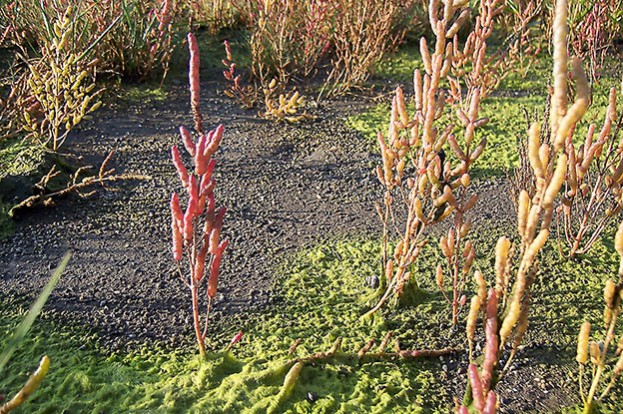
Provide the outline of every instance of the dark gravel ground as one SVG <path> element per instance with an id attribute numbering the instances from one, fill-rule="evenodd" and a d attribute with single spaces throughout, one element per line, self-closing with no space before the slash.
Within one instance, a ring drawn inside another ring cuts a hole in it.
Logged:
<path id="1" fill-rule="evenodd" d="M 28 301 L 43 286 L 51 269 L 68 248 L 75 253 L 71 263 L 47 306 L 64 321 L 92 326 L 110 347 L 148 340 L 183 341 L 190 312 L 186 290 L 177 276 L 170 252 L 168 201 L 173 190 L 180 191 L 180 184 L 170 160 L 170 145 L 181 143 L 176 132 L 179 125 L 191 126 L 187 88 L 179 86 L 172 88 L 166 101 L 138 102 L 121 101 L 98 113 L 96 118 L 72 135 L 65 147 L 97 165 L 108 151 L 115 150 L 113 163 L 119 172 L 131 172 L 149 175 L 152 180 L 120 183 L 114 191 L 102 191 L 88 200 L 61 200 L 56 208 L 27 212 L 21 217 L 16 235 L 0 245 L 0 289 L 6 297 L 25 295 Z M 378 188 L 371 173 L 376 157 L 365 138 L 347 128 L 344 121 L 347 114 L 364 109 L 366 104 L 352 101 L 337 101 L 315 111 L 317 121 L 296 125 L 281 124 L 260 120 L 220 97 L 215 85 L 205 84 L 202 105 L 206 125 L 224 124 L 226 128 L 223 144 L 217 156 L 217 203 L 228 207 L 225 232 L 231 243 L 225 261 L 216 312 L 235 313 L 269 304 L 275 264 L 287 254 L 308 243 L 350 233 L 375 232 L 379 225 L 371 207 Z"/>
<path id="2" fill-rule="evenodd" d="M 100 335 L 105 346 L 115 349 L 129 344 L 155 340 L 178 345 L 188 337 L 190 308 L 186 290 L 177 275 L 170 251 L 168 200 L 173 190 L 180 191 L 180 184 L 170 160 L 170 145 L 181 144 L 176 129 L 181 125 L 191 126 L 187 87 L 173 86 L 166 100 L 141 102 L 121 100 L 98 112 L 97 117 L 73 133 L 66 145 L 69 151 L 83 155 L 88 163 L 99 164 L 108 151 L 115 150 L 113 162 L 118 172 L 131 172 L 152 176 L 151 180 L 120 183 L 113 191 L 100 191 L 93 198 L 61 200 L 55 208 L 39 209 L 23 213 L 15 236 L 0 245 L 0 287 L 5 298 L 18 297 L 25 301 L 33 300 L 66 249 L 75 252 L 71 264 L 46 306 L 64 322 L 92 327 Z M 206 125 L 224 124 L 226 128 L 223 143 L 217 155 L 217 204 L 229 207 L 224 232 L 231 242 L 224 264 L 215 313 L 237 313 L 271 304 L 271 288 L 276 266 L 285 256 L 308 244 L 332 238 L 353 235 L 379 234 L 381 228 L 373 207 L 381 189 L 372 173 L 379 156 L 370 141 L 344 124 L 347 116 L 362 111 L 372 103 L 366 100 L 350 98 L 332 101 L 312 111 L 317 120 L 294 125 L 264 121 L 236 107 L 231 101 L 220 97 L 217 84 L 204 84 L 202 107 Z M 478 190 L 485 201 L 475 222 L 497 227 L 512 220 L 502 179 L 480 183 Z"/>
<path id="3" fill-rule="evenodd" d="M 30 304 L 66 250 L 75 252 L 70 265 L 46 305 L 50 319 L 63 323 L 88 326 L 98 334 L 104 347 L 116 351 L 155 341 L 176 347 L 192 340 L 188 293 L 178 277 L 170 252 L 170 216 L 168 205 L 171 192 L 181 187 L 170 159 L 170 145 L 181 144 L 176 129 L 181 125 L 192 126 L 186 86 L 172 86 L 166 101 L 119 101 L 98 112 L 97 117 L 73 133 L 65 148 L 84 157 L 88 163 L 99 164 L 107 152 L 115 150 L 113 162 L 118 171 L 150 175 L 152 180 L 123 182 L 86 200 L 75 198 L 60 200 L 55 208 L 40 208 L 22 213 L 15 236 L 0 243 L 0 289 L 4 299 Z M 372 172 L 379 158 L 374 143 L 346 126 L 345 118 L 374 104 L 371 100 L 348 98 L 331 101 L 311 111 L 318 119 L 297 125 L 281 124 L 261 120 L 220 96 L 217 84 L 205 83 L 202 105 L 206 126 L 226 125 L 223 143 L 217 155 L 217 203 L 228 207 L 224 234 L 231 242 L 226 255 L 214 318 L 261 309 L 274 302 L 271 292 L 277 265 L 290 254 L 307 245 L 339 237 L 379 236 L 381 228 L 373 207 L 382 190 Z M 480 199 L 473 224 L 494 234 L 504 234 L 515 221 L 506 180 L 499 178 L 475 183 Z M 531 382 L 534 364 L 521 363 L 513 381 L 515 387 L 501 397 L 507 412 L 523 412 L 531 407 L 532 394 L 541 395 L 540 402 L 551 408 L 559 402 L 547 403 L 547 393 Z M 464 386 L 465 363 L 445 361 L 443 374 L 460 389 Z M 523 360 L 541 361 L 542 354 Z"/>

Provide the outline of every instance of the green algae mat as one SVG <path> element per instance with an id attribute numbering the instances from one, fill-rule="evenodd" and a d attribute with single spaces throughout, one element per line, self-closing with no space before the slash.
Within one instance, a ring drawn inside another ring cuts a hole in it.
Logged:
<path id="1" fill-rule="evenodd" d="M 0 393 L 9 396 L 22 385 L 43 354 L 47 354 L 52 360 L 50 372 L 37 392 L 22 408 L 22 413 L 110 413 L 133 412 L 158 413 L 194 412 L 202 413 L 446 413 L 452 410 L 454 397 L 460 397 L 466 377 L 460 366 L 466 363 L 463 327 L 452 329 L 448 307 L 434 283 L 434 265 L 439 259 L 435 248 L 424 250 L 416 269 L 418 290 L 414 304 L 386 310 L 371 320 L 362 320 L 361 316 L 369 307 L 366 298 L 372 293 L 363 281 L 378 271 L 379 241 L 338 240 L 302 251 L 283 265 L 276 287 L 279 304 L 260 313 L 241 315 L 213 326 L 213 349 L 224 349 L 235 332 L 242 328 L 246 334 L 231 352 L 214 351 L 205 362 L 198 359 L 193 348 L 173 350 L 148 345 L 129 354 L 107 354 L 96 347 L 97 336 L 73 328 L 57 326 L 44 314 L 9 362 L 0 381 Z M 617 258 L 611 243 L 598 243 L 590 256 L 567 262 L 560 261 L 555 246 L 550 246 L 543 256 L 528 335 L 518 356 L 517 373 L 531 381 L 537 374 L 565 385 L 558 391 L 564 404 L 552 411 L 573 410 L 578 402 L 575 359 L 575 345 L 579 326 L 585 318 L 600 327 L 603 282 L 617 270 Z M 460 353 L 439 358 L 421 359 L 358 359 L 350 357 L 371 339 L 377 339 L 377 345 L 389 330 L 395 333 L 387 348 L 421 349 L 456 348 Z M 337 338 L 343 338 L 341 350 L 335 357 L 304 365 L 290 393 L 283 395 L 283 384 L 294 357 L 303 357 L 329 350 Z M 16 303 L 3 302 L 0 320 L 0 350 L 6 346 L 8 339 L 23 315 Z M 479 254 L 475 265 L 488 277 L 493 277 L 492 254 L 495 238 L 481 230 L 476 241 Z M 621 388 L 612 393 L 605 412 L 621 412 L 623 402 Z M 517 407 L 530 407 L 531 395 L 515 395 Z M 522 384 L 499 384 L 502 399 L 510 393 L 505 387 L 519 388 Z M 287 352 L 299 337 L 301 341 L 292 356 Z"/>

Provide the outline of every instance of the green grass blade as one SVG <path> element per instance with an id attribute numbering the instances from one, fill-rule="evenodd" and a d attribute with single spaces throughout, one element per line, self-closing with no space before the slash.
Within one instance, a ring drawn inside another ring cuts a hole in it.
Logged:
<path id="1" fill-rule="evenodd" d="M 34 321 L 41 311 L 59 280 L 67 265 L 71 257 L 71 253 L 67 252 L 64 256 L 61 262 L 54 272 L 47 284 L 34 303 L 26 316 L 17 328 L 9 342 L 7 348 L 0 356 L 0 374 L 5 366 L 6 365 L 19 344 L 24 338 L 31 327 Z"/>

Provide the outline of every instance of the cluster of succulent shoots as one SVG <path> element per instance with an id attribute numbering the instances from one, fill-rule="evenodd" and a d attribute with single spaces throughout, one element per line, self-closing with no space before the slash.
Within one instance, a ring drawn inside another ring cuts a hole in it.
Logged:
<path id="1" fill-rule="evenodd" d="M 537 256 L 549 238 L 554 208 L 554 202 L 564 183 L 568 165 L 565 143 L 586 110 L 588 103 L 588 86 L 579 59 L 572 60 L 572 72 L 577 82 L 577 97 L 572 106 L 568 107 L 567 96 L 568 89 L 567 80 L 567 0 L 557 0 L 555 10 L 553 44 L 554 54 L 554 83 L 549 122 L 550 131 L 542 142 L 540 123 L 533 123 L 529 131 L 528 155 L 534 183 L 531 194 L 525 189 L 518 195 L 518 222 L 517 227 L 521 243 L 516 264 L 512 264 L 514 248 L 508 239 L 502 237 L 497 244 L 495 254 L 495 287 L 486 298 L 486 281 L 477 279 L 478 293 L 472 300 L 468 317 L 466 334 L 472 348 L 478 318 L 482 313 L 487 341 L 495 332 L 497 349 L 495 354 L 485 351 L 485 364 L 494 356 L 495 360 L 491 368 L 496 377 L 500 378 L 512 361 L 527 329 L 532 289 L 538 267 Z M 489 322 L 489 311 L 494 308 L 489 302 L 493 297 L 497 300 L 496 308 L 501 322 L 493 331 Z M 512 339 L 512 351 L 504 368 L 498 366 L 502 350 Z M 474 399 L 473 391 L 469 389 L 465 400 Z M 489 369 L 489 365 L 483 366 L 482 370 Z M 470 361 L 475 360 L 470 351 Z M 487 309 L 483 309 L 486 299 Z"/>
<path id="2" fill-rule="evenodd" d="M 277 121 L 286 121 L 291 123 L 295 123 L 310 118 L 306 112 L 299 113 L 300 109 L 305 105 L 305 97 L 297 91 L 291 92 L 285 94 L 279 93 L 277 80 L 273 79 L 268 85 L 263 88 L 265 110 L 259 112 L 259 116 L 265 118 Z"/>
<path id="3" fill-rule="evenodd" d="M 604 290 L 604 300 L 605 304 L 603 321 L 606 330 L 604 339 L 600 342 L 590 340 L 591 323 L 586 320 L 581 327 L 578 339 L 576 360 L 579 364 L 580 368 L 579 376 L 580 392 L 584 405 L 584 413 L 592 413 L 594 407 L 606 397 L 623 372 L 623 332 L 618 333 L 619 339 L 617 344 L 616 322 L 623 312 L 623 221 L 619 226 L 615 239 L 615 248 L 621 259 L 617 283 L 610 279 L 606 283 Z M 584 384 L 586 375 L 585 368 L 589 363 L 592 367 L 592 376 L 587 394 L 585 394 Z M 610 346 L 616 343 L 616 348 L 614 352 L 610 352 Z M 603 386 L 602 381 L 608 385 Z"/>
<path id="4" fill-rule="evenodd" d="M 176 0 L 163 0 L 160 9 L 154 8 L 149 11 L 148 18 L 150 22 L 148 34 L 146 37 L 146 47 L 148 51 L 140 69 L 143 79 L 153 71 L 156 66 L 160 65 L 163 70 L 163 80 L 168 73 L 173 47 L 172 43 L 173 31 L 173 16 L 180 10 L 176 10 Z"/>
<path id="5" fill-rule="evenodd" d="M 595 124 L 590 125 L 584 142 L 578 147 L 573 141 L 572 134 L 567 137 L 566 146 L 569 161 L 567 176 L 558 216 L 560 239 L 566 243 L 569 249 L 566 256 L 570 257 L 587 252 L 598 239 L 605 227 L 615 219 L 623 209 L 623 153 L 621 149 L 623 138 L 617 140 L 623 121 L 623 115 L 618 115 L 616 106 L 617 92 L 616 88 L 611 88 L 609 98 L 609 102 L 602 128 L 597 133 Z"/>
<path id="6" fill-rule="evenodd" d="M 498 379 L 496 373 L 496 367 L 498 359 L 498 347 L 500 342 L 498 332 L 498 296 L 495 289 L 489 289 L 488 294 L 485 286 L 480 285 L 479 290 L 479 294 L 472 299 L 472 309 L 475 309 L 474 304 L 478 308 L 482 307 L 484 312 L 483 320 L 485 327 L 485 339 L 484 358 L 480 371 L 475 363 L 470 362 L 468 369 L 468 384 L 464 400 L 461 406 L 458 410 L 458 414 L 465 414 L 469 413 L 468 407 L 475 409 L 477 413 L 488 414 L 492 414 L 496 412 L 498 403 L 497 396 L 494 390 L 493 390 Z M 470 360 L 471 358 L 471 340 L 470 342 Z"/>
<path id="7" fill-rule="evenodd" d="M 87 63 L 85 54 L 70 50 L 68 43 L 73 35 L 72 8 L 68 7 L 65 12 L 52 26 L 52 41 L 42 45 L 42 57 L 29 63 L 29 73 L 25 73 L 26 95 L 22 96 L 23 112 L 23 129 L 34 139 L 56 151 L 62 145 L 71 129 L 78 124 L 89 114 L 97 109 L 102 104 L 97 98 L 102 90 L 96 90 L 95 77 L 96 59 Z"/>
<path id="8" fill-rule="evenodd" d="M 513 10 L 511 22 L 506 22 L 507 26 L 512 28 L 510 31 L 511 35 L 507 42 L 507 58 L 503 60 L 502 75 L 512 72 L 518 73 L 522 78 L 526 77 L 533 63 L 537 63 L 541 48 L 531 32 L 532 23 L 541 15 L 541 9 L 542 5 L 535 2 L 531 1 L 524 4 L 521 2 L 507 4 Z"/>
<path id="9" fill-rule="evenodd" d="M 382 285 L 385 291 L 378 303 L 367 314 L 375 313 L 391 296 L 401 296 L 411 275 L 408 269 L 415 262 L 425 242 L 425 230 L 455 214 L 452 246 L 448 245 L 448 237 L 443 243 L 452 263 L 451 277 L 453 286 L 453 307 L 458 315 L 464 283 L 463 266 L 458 266 L 459 258 L 455 257 L 464 251 L 470 224 L 465 218 L 466 213 L 476 205 L 477 197 L 468 191 L 471 182 L 469 171 L 472 165 L 482 153 L 486 144 L 485 138 L 475 144 L 475 130 L 487 123 L 487 118 L 479 118 L 480 96 L 477 87 L 468 99 L 466 113 L 461 100 L 456 102 L 456 116 L 464 131 L 461 145 L 453 132 L 455 127 L 452 123 L 442 128 L 435 124 L 444 113 L 447 93 L 440 87 L 440 82 L 448 77 L 452 63 L 452 39 L 466 19 L 465 2 L 444 1 L 431 0 L 429 6 L 432 27 L 436 36 L 436 45 L 431 55 L 425 39 L 421 38 L 420 47 L 425 73 L 416 70 L 414 75 L 415 115 L 408 116 L 403 90 L 398 86 L 394 97 L 387 137 L 379 132 L 378 137 L 383 162 L 376 170 L 378 179 L 385 188 L 384 202 L 377 209 L 384 226 L 383 245 L 383 262 L 385 279 Z M 406 206 L 407 215 L 405 223 L 397 223 L 394 205 L 397 198 Z M 398 240 L 393 256 L 389 257 L 388 249 L 390 229 L 396 229 Z M 469 272 L 473 246 L 470 242 L 464 264 Z"/>
<path id="10" fill-rule="evenodd" d="M 276 121 L 286 121 L 291 123 L 295 123 L 310 118 L 306 112 L 300 113 L 300 109 L 305 105 L 305 97 L 296 91 L 284 94 L 279 92 L 281 89 L 278 83 L 277 79 L 273 79 L 267 84 L 262 86 L 262 91 L 264 95 L 264 110 L 257 113 L 260 117 Z M 236 64 L 233 60 L 230 46 L 228 42 L 224 40 L 226 58 L 221 61 L 228 69 L 222 72 L 228 85 L 224 91 L 225 95 L 237 101 L 244 107 L 250 110 L 254 106 L 257 94 L 255 89 L 251 85 L 242 86 L 240 80 L 240 75 L 235 74 Z"/>
<path id="11" fill-rule="evenodd" d="M 503 53 L 497 53 L 487 56 L 487 40 L 492 34 L 496 17 L 501 14 L 505 6 L 505 0 L 480 0 L 479 5 L 479 12 L 473 28 L 469 34 L 462 49 L 459 48 L 458 31 L 449 32 L 448 35 L 455 38 L 451 44 L 452 48 L 447 50 L 447 53 L 452 55 L 452 76 L 448 78 L 451 88 L 451 95 L 456 99 L 461 100 L 461 83 L 465 84 L 468 90 L 468 96 L 472 90 L 478 89 L 481 98 L 487 96 L 497 88 L 500 82 L 508 73 L 505 68 L 507 62 Z M 467 8 L 458 16 L 457 21 L 461 23 L 469 18 L 471 11 Z"/>
<path id="12" fill-rule="evenodd" d="M 225 39 L 224 44 L 226 54 L 226 58 L 222 60 L 223 65 L 228 69 L 222 72 L 228 84 L 223 93 L 230 98 L 236 100 L 244 107 L 251 109 L 254 105 L 256 92 L 253 87 L 249 85 L 244 86 L 240 84 L 241 75 L 235 73 L 237 64 L 234 62 L 229 42 Z"/>
<path id="13" fill-rule="evenodd" d="M 476 256 L 476 251 L 474 245 L 471 240 L 464 241 L 471 227 L 471 221 L 456 220 L 462 222 L 457 232 L 455 226 L 450 228 L 445 236 L 440 237 L 439 246 L 445 260 L 444 264 L 439 264 L 437 268 L 435 277 L 436 282 L 448 304 L 452 307 L 452 323 L 457 326 L 459 314 L 466 302 L 466 297 L 463 293 Z M 445 289 L 447 284 L 445 275 L 449 275 L 453 295 L 449 296 Z M 457 212 L 457 216 L 462 213 Z"/>
<path id="14" fill-rule="evenodd" d="M 222 256 L 228 244 L 227 240 L 221 241 L 220 237 L 226 209 L 222 207 L 217 211 L 214 194 L 215 181 L 213 175 L 216 162 L 212 157 L 222 141 L 223 125 L 205 134 L 199 104 L 200 89 L 199 80 L 199 51 L 196 39 L 192 33 L 187 36 L 190 52 L 190 65 L 189 74 L 192 111 L 196 130 L 199 135 L 197 142 L 193 140 L 190 133 L 183 127 L 179 128 L 185 149 L 192 159 L 194 170 L 188 171 L 182 160 L 177 146 L 172 146 L 172 159 L 188 196 L 187 209 L 182 210 L 178 196 L 175 192 L 171 197 L 172 228 L 173 239 L 172 246 L 174 259 L 178 262 L 180 276 L 191 291 L 194 327 L 201 356 L 205 355 L 205 341 L 208 325 L 208 319 L 212 301 L 216 295 Z M 202 325 L 200 313 L 200 289 L 207 278 L 207 316 Z M 186 278 L 180 266 L 185 255 L 189 270 Z"/>

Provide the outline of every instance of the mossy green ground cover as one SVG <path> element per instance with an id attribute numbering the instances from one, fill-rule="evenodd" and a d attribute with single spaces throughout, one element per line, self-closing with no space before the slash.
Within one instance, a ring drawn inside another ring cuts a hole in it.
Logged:
<path id="1" fill-rule="evenodd" d="M 154 412 L 262 413 L 266 412 L 313 413 L 418 413 L 449 412 L 457 391 L 444 377 L 439 360 L 367 360 L 359 363 L 342 353 L 330 362 L 305 366 L 291 396 L 282 400 L 278 396 L 292 357 L 287 355 L 290 345 L 298 338 L 304 338 L 295 355 L 304 356 L 329 349 L 336 338 L 344 337 L 343 352 L 355 352 L 372 337 L 379 340 L 391 329 L 404 349 L 426 349 L 448 346 L 466 349 L 462 333 L 451 335 L 448 308 L 433 281 L 433 269 L 440 258 L 434 247 L 425 251 L 417 265 L 415 274 L 420 288 L 419 303 L 386 311 L 372 320 L 361 320 L 361 315 L 370 305 L 362 299 L 372 292 L 362 281 L 378 271 L 379 245 L 377 241 L 334 241 L 301 252 L 282 266 L 282 275 L 276 285 L 281 304 L 263 312 L 225 320 L 217 330 L 212 346 L 221 350 L 239 327 L 247 333 L 233 353 L 213 353 L 205 363 L 198 360 L 193 349 L 165 350 L 146 344 L 142 350 L 126 355 L 108 355 L 90 345 L 98 342 L 95 336 L 72 328 L 57 326 L 43 318 L 20 347 L 0 379 L 0 392 L 9 394 L 18 388 L 43 354 L 51 356 L 52 369 L 40 389 L 21 411 L 42 413 Z M 559 260 L 554 245 L 544 252 L 536 289 L 531 326 L 525 342 L 525 352 L 548 366 L 553 375 L 566 376 L 575 373 L 574 352 L 578 329 L 585 318 L 591 321 L 599 333 L 602 307 L 601 291 L 604 281 L 616 272 L 618 260 L 611 245 L 598 243 L 590 256 L 567 262 Z M 479 253 L 476 266 L 492 279 L 494 237 L 483 230 L 476 240 Z M 0 320 L 1 350 L 20 319 L 19 305 L 3 302 Z M 623 408 L 622 394 L 615 392 L 610 403 L 614 410 Z M 314 403 L 306 399 L 309 392 L 318 396 Z M 557 349 L 554 356 L 543 350 L 551 347 Z M 561 365 L 571 373 L 560 373 Z"/>
<path id="2" fill-rule="evenodd" d="M 39 146 L 35 146 L 15 140 L 0 142 L 0 183 L 6 176 L 28 175 L 38 168 L 45 156 L 45 152 L 43 148 Z M 13 233 L 14 222 L 8 215 L 11 205 L 7 201 L 2 199 L 2 195 L 0 191 L 0 240 L 1 240 Z"/>

